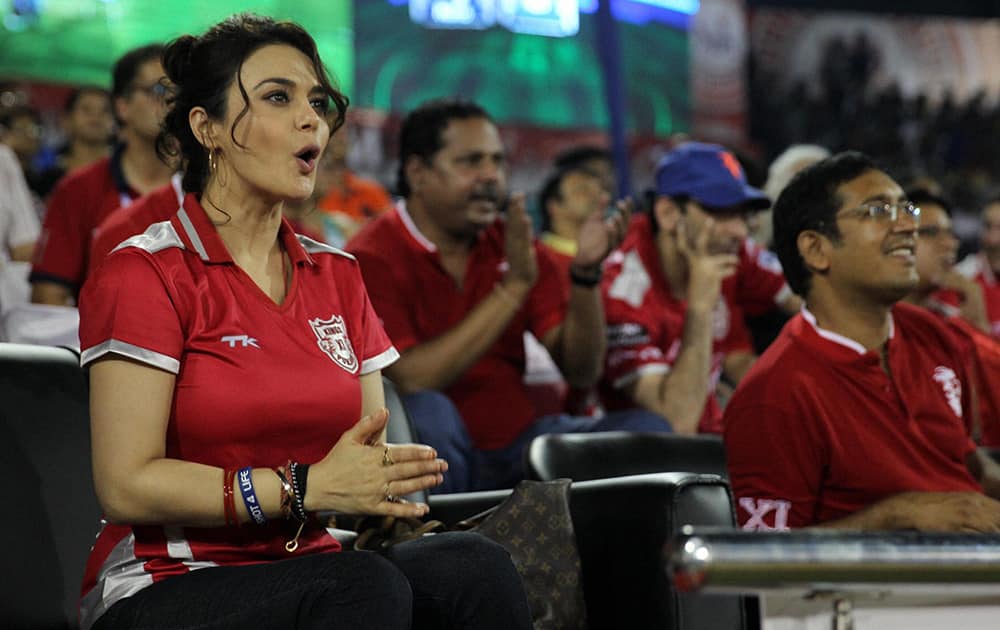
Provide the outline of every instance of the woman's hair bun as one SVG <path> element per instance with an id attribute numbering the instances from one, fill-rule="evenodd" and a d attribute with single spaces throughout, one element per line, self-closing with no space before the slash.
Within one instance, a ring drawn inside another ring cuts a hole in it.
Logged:
<path id="1" fill-rule="evenodd" d="M 182 84 L 185 76 L 187 78 L 192 61 L 192 55 L 199 38 L 191 35 L 184 35 L 170 42 L 163 52 L 162 61 L 166 76 L 175 84 Z"/>

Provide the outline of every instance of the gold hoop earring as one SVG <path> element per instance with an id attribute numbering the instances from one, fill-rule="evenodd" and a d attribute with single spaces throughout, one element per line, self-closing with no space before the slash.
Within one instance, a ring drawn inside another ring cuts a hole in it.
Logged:
<path id="1" fill-rule="evenodd" d="M 216 148 L 209 151 L 208 156 L 208 164 L 211 177 L 216 178 L 219 186 L 223 188 L 226 187 L 227 182 L 227 178 L 221 166 L 223 159 L 221 150 Z"/>

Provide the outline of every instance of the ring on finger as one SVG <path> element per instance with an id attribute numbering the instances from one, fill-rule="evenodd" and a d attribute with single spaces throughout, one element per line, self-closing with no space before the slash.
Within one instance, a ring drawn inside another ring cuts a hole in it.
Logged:
<path id="1" fill-rule="evenodd" d="M 383 452 L 382 463 L 383 466 L 390 466 L 394 464 L 394 461 L 391 456 L 390 449 L 388 445 L 386 445 Z"/>
<path id="2" fill-rule="evenodd" d="M 387 482 L 384 486 L 384 502 L 394 503 L 399 502 L 400 498 L 394 495 L 390 492 L 389 484 L 392 482 Z"/>

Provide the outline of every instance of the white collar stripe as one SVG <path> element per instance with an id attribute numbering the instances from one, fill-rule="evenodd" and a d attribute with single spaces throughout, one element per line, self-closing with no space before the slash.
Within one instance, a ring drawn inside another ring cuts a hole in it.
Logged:
<path id="1" fill-rule="evenodd" d="M 322 253 L 326 253 L 338 255 L 352 260 L 356 260 L 355 256 L 343 250 L 315 240 L 306 236 L 300 234 L 296 234 L 297 239 L 307 253 L 311 254 Z"/>
<path id="2" fill-rule="evenodd" d="M 202 260 L 209 261 L 209 257 L 203 244 L 185 209 L 182 207 L 177 214 L 185 231 L 194 248 L 198 253 Z"/>
<path id="3" fill-rule="evenodd" d="M 864 346 L 856 341 L 834 332 L 821 328 L 817 323 L 814 315 L 803 305 L 801 312 L 803 317 L 813 328 L 819 336 L 827 340 L 850 349 L 864 356 L 868 351 Z M 892 339 L 894 335 L 894 322 L 890 313 L 889 326 L 889 338 Z"/>
<path id="4" fill-rule="evenodd" d="M 407 213 L 405 200 L 400 199 L 397 204 L 396 208 L 403 223 L 410 235 L 422 245 L 428 252 L 436 252 L 437 248 L 435 244 L 428 239 L 421 233 L 413 222 L 411 216 Z"/>

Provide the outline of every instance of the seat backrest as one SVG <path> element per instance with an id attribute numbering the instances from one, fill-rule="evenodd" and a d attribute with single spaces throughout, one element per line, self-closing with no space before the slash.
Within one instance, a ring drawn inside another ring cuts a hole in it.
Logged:
<path id="1" fill-rule="evenodd" d="M 664 433 L 599 432 L 598 433 L 550 434 L 539 436 L 532 441 L 525 453 L 525 468 L 528 479 L 549 480 L 565 477 L 578 481 L 660 472 L 686 472 L 719 475 L 726 479 L 726 464 L 724 446 L 719 436 L 684 436 Z"/>
<path id="2" fill-rule="evenodd" d="M 98 530 L 101 514 L 92 483 L 87 383 L 76 352 L 63 348 L 0 343 L 0 459 L 7 470 L 0 477 L 0 494 L 11 508 L 0 522 L 0 536 L 6 541 L 3 562 L 0 614 L 4 627 L 61 628 L 76 627 L 78 601 L 85 562 Z"/>
<path id="3" fill-rule="evenodd" d="M 680 593 L 673 588 L 665 571 L 665 559 L 661 553 L 672 537 L 686 525 L 729 528 L 734 524 L 733 506 L 728 484 L 720 476 L 677 473 L 659 473 L 573 483 L 571 502 L 575 532 L 583 564 L 584 586 L 591 628 L 660 628 L 672 630 L 742 630 L 748 627 L 743 599 L 737 596 L 709 596 Z"/>
<path id="4" fill-rule="evenodd" d="M 392 381 L 383 376 L 383 384 L 385 404 L 389 412 L 389 419 L 386 431 L 386 440 L 390 443 L 411 443 L 415 441 L 415 435 L 408 415 L 396 387 Z M 428 503 L 428 492 L 418 492 L 403 497 L 410 501 Z"/>

